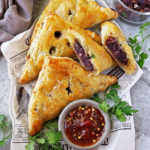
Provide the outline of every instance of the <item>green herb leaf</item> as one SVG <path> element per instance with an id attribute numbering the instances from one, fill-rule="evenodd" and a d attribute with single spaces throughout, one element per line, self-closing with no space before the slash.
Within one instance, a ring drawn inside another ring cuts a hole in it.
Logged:
<path id="1" fill-rule="evenodd" d="M 139 29 L 143 30 L 147 28 L 144 27 L 150 26 L 150 22 L 145 22 L 142 26 L 141 25 Z"/>
<path id="2" fill-rule="evenodd" d="M 58 145 L 53 145 L 51 146 L 55 149 L 53 150 L 63 150 L 63 149 L 60 144 L 56 144 Z"/>
<path id="3" fill-rule="evenodd" d="M 50 144 L 51 145 L 55 144 L 59 142 L 62 136 L 61 132 L 49 131 L 44 135 L 47 137 L 49 145 Z"/>
<path id="4" fill-rule="evenodd" d="M 110 87 L 113 88 L 120 88 L 120 86 L 117 82 L 116 84 L 114 84 Z"/>
<path id="5" fill-rule="evenodd" d="M 132 39 L 134 38 L 129 37 L 129 41 L 133 44 L 137 43 L 136 42 L 136 40 Z"/>
<path id="6" fill-rule="evenodd" d="M 140 68 L 144 68 L 143 67 L 145 60 L 143 59 L 141 59 L 137 62 L 140 67 Z"/>
<path id="7" fill-rule="evenodd" d="M 129 46 L 132 48 L 133 54 L 137 62 L 141 68 L 143 68 L 145 61 L 148 57 L 148 54 L 146 53 L 150 51 L 150 48 L 149 48 L 147 52 L 145 52 L 143 52 L 143 47 L 145 40 L 149 38 L 150 36 L 150 34 L 147 34 L 145 37 L 144 34 L 145 36 L 144 31 L 146 31 L 148 28 L 149 30 L 150 22 L 146 22 L 138 29 L 140 29 L 139 32 L 140 33 L 136 35 L 132 38 L 133 37 L 129 37 Z M 138 40 L 138 39 L 142 39 L 143 40 Z"/>
<path id="8" fill-rule="evenodd" d="M 58 123 L 59 122 L 56 121 L 48 123 L 46 127 L 49 129 L 53 130 L 58 128 Z"/>
<path id="9" fill-rule="evenodd" d="M 7 135 L 6 134 L 6 129 L 8 132 L 8 134 L 11 128 L 10 127 L 10 122 L 7 122 L 5 118 L 6 118 L 4 114 L 1 114 L 0 117 L 0 129 L 2 130 L 3 134 L 3 136 L 1 140 L 0 141 L 0 146 L 4 146 L 5 145 L 7 140 L 11 138 L 11 134 Z"/>
<path id="10" fill-rule="evenodd" d="M 111 89 L 109 93 L 106 94 L 106 99 L 111 99 L 114 103 L 118 103 L 122 100 L 121 99 L 118 95 L 118 93 L 116 89 Z"/>
<path id="11" fill-rule="evenodd" d="M 4 128 L 4 125 L 5 115 L 1 114 L 0 117 L 0 128 Z"/>
<path id="12" fill-rule="evenodd" d="M 121 101 L 117 106 L 116 104 L 116 108 L 120 108 L 126 106 L 127 104 L 127 102 L 123 101 Z"/>
<path id="13" fill-rule="evenodd" d="M 4 146 L 5 145 L 5 141 L 3 140 L 4 141 L 0 141 L 0 146 Z"/>
<path id="14" fill-rule="evenodd" d="M 91 99 L 99 103 L 101 100 L 102 102 L 102 100 L 96 92 L 92 97 Z"/>
<path id="15" fill-rule="evenodd" d="M 34 150 L 34 149 L 35 142 L 34 141 L 30 141 L 30 143 L 25 146 L 26 150 Z"/>
<path id="16" fill-rule="evenodd" d="M 41 139 L 37 139 L 37 142 L 40 144 L 44 144 L 45 143 L 45 139 L 43 138 L 39 138 Z"/>
<path id="17" fill-rule="evenodd" d="M 92 53 L 91 58 L 95 58 L 97 57 L 93 54 Z"/>
<path id="18" fill-rule="evenodd" d="M 122 122 L 126 121 L 126 116 L 133 115 L 131 114 L 135 113 L 139 111 L 135 110 L 130 106 L 129 106 L 127 102 L 123 101 L 122 100 L 119 96 L 117 90 L 115 89 L 120 88 L 120 87 L 117 82 L 117 84 L 112 85 L 111 87 L 104 92 L 104 98 L 99 98 L 99 95 L 98 94 L 94 94 L 93 99 L 98 102 L 99 107 L 104 111 L 104 112 L 109 113 L 110 116 L 115 115 L 118 120 Z M 109 100 L 110 100 L 114 102 L 114 104 L 111 108 L 108 102 L 106 101 Z"/>
<path id="19" fill-rule="evenodd" d="M 143 52 L 143 53 L 140 54 L 140 58 L 138 62 L 137 62 L 142 69 L 143 66 L 145 61 L 148 57 L 148 54 Z"/>
<path id="20" fill-rule="evenodd" d="M 141 46 L 137 45 L 135 48 L 136 53 L 139 54 L 141 50 Z"/>
<path id="21" fill-rule="evenodd" d="M 40 145 L 40 149 L 43 150 L 50 150 L 49 146 L 51 146 L 47 143 L 46 143 L 42 145 Z"/>
<path id="22" fill-rule="evenodd" d="M 137 110 L 132 109 L 132 107 L 128 105 L 126 107 L 122 108 L 121 107 L 122 112 L 123 112 L 128 116 L 132 116 L 132 113 L 135 113 L 139 111 Z"/>
<path id="23" fill-rule="evenodd" d="M 55 120 L 50 121 L 46 123 L 43 129 L 37 134 L 35 136 L 29 137 L 29 142 L 30 142 L 26 147 L 25 146 L 26 150 L 34 150 L 34 146 L 36 145 L 36 147 L 42 150 L 47 150 L 51 149 L 54 150 L 61 149 L 61 147 L 60 142 L 59 142 L 62 136 L 61 131 L 56 130 L 58 129 L 58 120 L 55 119 Z"/>
<path id="24" fill-rule="evenodd" d="M 99 104 L 99 106 L 103 111 L 107 113 L 110 108 L 110 105 L 105 101 L 103 101 L 103 102 Z"/>
<path id="25" fill-rule="evenodd" d="M 148 54 L 143 52 L 143 53 L 140 54 L 141 59 L 147 59 L 148 58 Z"/>

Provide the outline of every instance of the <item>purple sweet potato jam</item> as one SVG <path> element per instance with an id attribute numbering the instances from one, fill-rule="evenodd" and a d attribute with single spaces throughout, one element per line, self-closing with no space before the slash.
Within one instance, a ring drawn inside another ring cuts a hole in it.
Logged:
<path id="1" fill-rule="evenodd" d="M 122 0 L 122 2 L 130 8 L 137 11 L 144 12 L 150 12 L 150 0 Z"/>
<path id="2" fill-rule="evenodd" d="M 128 61 L 127 56 L 126 58 L 126 53 L 122 50 L 116 39 L 114 37 L 110 36 L 106 41 L 106 44 L 109 49 L 112 53 L 113 55 L 118 61 L 119 62 L 125 65 L 127 65 Z"/>
<path id="3" fill-rule="evenodd" d="M 74 47 L 74 49 L 79 58 L 83 64 L 85 68 L 89 71 L 94 71 L 94 69 L 92 64 L 90 60 L 91 59 L 90 56 L 87 55 L 84 50 L 82 46 L 79 42 L 80 41 L 76 40 L 73 47 Z"/>

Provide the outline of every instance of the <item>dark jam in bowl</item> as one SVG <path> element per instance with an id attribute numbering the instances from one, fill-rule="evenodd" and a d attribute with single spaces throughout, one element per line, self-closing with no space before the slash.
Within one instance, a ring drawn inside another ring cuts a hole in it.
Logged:
<path id="1" fill-rule="evenodd" d="M 121 0 L 125 5 L 134 10 L 141 12 L 150 12 L 150 0 Z"/>
<path id="2" fill-rule="evenodd" d="M 71 142 L 76 145 L 85 147 L 90 146 L 96 143 L 101 137 L 104 131 L 105 122 L 104 118 L 102 114 L 98 109 L 91 106 L 79 106 L 74 108 L 67 114 L 67 115 L 64 122 L 64 130 L 66 134 L 66 135 Z"/>
<path id="3" fill-rule="evenodd" d="M 117 10 L 121 18 L 122 18 L 127 21 L 132 23 L 136 23 L 140 24 L 144 22 L 149 18 L 150 14 L 150 0 L 114 0 L 114 3 Z"/>

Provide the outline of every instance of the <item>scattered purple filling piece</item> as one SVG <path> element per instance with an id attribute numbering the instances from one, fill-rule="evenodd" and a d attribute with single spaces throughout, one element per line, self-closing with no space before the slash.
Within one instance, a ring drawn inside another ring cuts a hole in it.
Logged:
<path id="1" fill-rule="evenodd" d="M 74 49 L 76 53 L 80 59 L 83 64 L 84 64 L 85 68 L 89 71 L 94 71 L 94 69 L 92 63 L 90 61 L 91 57 L 90 57 L 86 55 L 84 50 L 82 46 L 81 45 L 78 40 L 76 40 L 73 47 L 74 47 Z"/>
<path id="2" fill-rule="evenodd" d="M 107 39 L 106 44 L 107 46 L 113 54 L 113 55 L 118 61 L 119 62 L 125 65 L 127 65 L 128 61 L 127 56 L 126 58 L 126 53 L 124 52 L 123 51 L 120 47 L 117 41 L 114 37 L 111 36 Z"/>

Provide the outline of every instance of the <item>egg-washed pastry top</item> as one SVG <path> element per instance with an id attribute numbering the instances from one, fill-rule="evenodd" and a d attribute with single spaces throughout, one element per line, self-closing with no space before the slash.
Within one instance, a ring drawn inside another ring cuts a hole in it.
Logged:
<path id="1" fill-rule="evenodd" d="M 98 75 L 94 73 L 90 73 L 87 71 L 79 64 L 70 58 L 49 56 L 50 57 L 46 57 L 45 61 L 35 86 L 32 92 L 29 104 L 28 115 L 28 119 L 29 131 L 30 135 L 34 135 L 41 130 L 42 126 L 43 123 L 54 118 L 58 116 L 62 109 L 69 103 L 78 99 L 86 98 L 90 98 L 93 94 L 98 92 L 103 91 L 111 85 L 117 82 L 117 78 L 115 76 L 111 76 L 100 74 Z"/>
<path id="2" fill-rule="evenodd" d="M 76 31 L 95 41 L 100 44 L 101 44 L 101 38 L 96 33 L 77 27 L 79 26 L 73 25 L 73 24 L 63 20 L 62 18 L 54 14 L 48 13 L 44 20 L 42 21 L 32 42 L 31 43 L 30 48 L 27 55 L 26 62 L 25 66 L 24 66 L 22 74 L 19 82 L 21 83 L 25 83 L 37 78 L 38 75 L 42 67 L 44 60 L 45 56 L 50 56 L 48 55 L 54 56 L 67 57 L 76 58 L 76 56 L 68 41 L 65 36 L 66 29 L 67 31 L 69 27 L 73 28 Z"/>
<path id="3" fill-rule="evenodd" d="M 92 72 L 93 71 L 97 72 L 98 74 L 105 70 L 109 69 L 113 66 L 117 65 L 116 63 L 105 49 L 103 46 L 101 46 L 89 38 L 88 38 L 81 33 L 76 32 L 76 31 L 71 28 L 65 33 L 67 35 L 65 35 L 69 42 L 72 48 L 76 54 L 78 58 L 79 59 L 81 64 L 83 65 L 85 69 Z"/>
<path id="4" fill-rule="evenodd" d="M 36 33 L 36 31 L 39 26 L 44 19 L 48 12 L 51 12 L 56 14 L 64 19 L 73 23 L 81 27 L 82 28 L 89 28 L 95 25 L 104 21 L 114 19 L 118 17 L 118 13 L 110 8 L 105 8 L 100 6 L 93 0 L 50 0 L 49 4 L 47 6 L 43 12 L 37 24 L 34 32 L 32 38 L 33 39 Z"/>
<path id="5" fill-rule="evenodd" d="M 104 46 L 106 49 L 116 61 L 120 66 L 127 74 L 131 74 L 135 72 L 136 68 L 136 63 L 134 58 L 133 55 L 131 47 L 129 46 L 125 37 L 121 30 L 113 23 L 109 21 L 107 21 L 101 24 L 101 30 L 102 42 Z"/>

